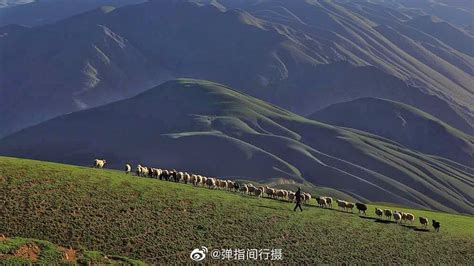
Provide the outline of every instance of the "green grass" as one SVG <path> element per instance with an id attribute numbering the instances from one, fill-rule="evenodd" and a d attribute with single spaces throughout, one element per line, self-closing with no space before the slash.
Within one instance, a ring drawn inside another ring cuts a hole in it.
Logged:
<path id="1" fill-rule="evenodd" d="M 397 209 L 409 211 L 417 216 L 424 216 L 441 221 L 442 226 L 440 233 L 419 231 L 392 223 L 384 224 L 373 219 L 373 205 L 368 212 L 370 217 L 365 219 L 356 214 L 318 208 L 313 205 L 305 206 L 302 213 L 292 211 L 293 204 L 268 199 L 258 198 L 229 192 L 212 190 L 150 179 L 127 176 L 120 172 L 87 168 L 27 160 L 0 157 L 0 218 L 0 234 L 43 239 L 80 250 L 100 250 L 106 254 L 116 254 L 152 263 L 190 262 L 189 255 L 191 250 L 203 246 L 213 248 L 282 248 L 284 263 L 336 263 L 457 263 L 470 264 L 474 256 L 474 220 L 472 216 L 451 214 L 421 210 Z M 420 228 L 418 217 L 413 226 Z M 87 253 L 92 260 L 97 253 Z"/>
<path id="2" fill-rule="evenodd" d="M 37 239 L 16 237 L 0 239 L 0 263 L 3 265 L 28 265 L 32 264 L 41 265 L 56 265 L 58 264 L 65 265 L 69 264 L 74 265 L 77 263 L 82 265 L 99 264 L 118 264 L 139 265 L 143 265 L 144 263 L 124 257 L 116 256 L 107 256 L 100 252 L 94 251 L 81 250 L 75 252 L 76 258 L 73 260 L 66 260 L 64 253 L 64 248 L 53 244 L 51 242 Z M 27 247 L 34 251 L 29 255 L 21 254 L 22 255 L 17 254 L 17 250 Z"/>

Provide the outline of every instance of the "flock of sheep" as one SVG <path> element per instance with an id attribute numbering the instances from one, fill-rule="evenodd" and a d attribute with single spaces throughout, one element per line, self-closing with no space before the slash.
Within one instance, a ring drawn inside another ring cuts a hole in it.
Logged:
<path id="1" fill-rule="evenodd" d="M 265 194 L 269 198 L 282 200 L 291 202 L 295 202 L 295 192 L 282 189 L 278 189 L 265 186 L 259 186 L 257 187 L 252 184 L 243 184 L 230 180 L 225 180 L 193 174 L 185 172 L 179 172 L 175 170 L 166 170 L 138 165 L 135 172 L 136 176 L 155 178 L 168 181 L 181 182 L 187 184 L 189 183 L 195 186 L 200 186 L 207 187 L 211 189 L 219 189 L 238 192 L 262 198 Z M 409 213 L 376 208 L 375 213 L 378 219 L 383 219 L 383 216 L 390 221 L 393 217 L 394 221 L 400 224 L 405 223 L 413 223 L 415 220 L 415 216 Z M 367 205 L 363 203 L 354 203 L 337 199 L 336 201 L 338 208 L 348 212 L 349 211 L 353 212 L 353 208 L 356 207 L 359 213 L 366 215 Z M 316 201 L 321 208 L 333 208 L 333 198 L 326 196 L 316 197 Z M 96 159 L 94 165 L 97 168 L 103 168 L 106 163 L 105 159 Z M 303 192 L 302 197 L 302 202 L 308 204 L 311 199 L 311 194 Z M 420 224 L 427 228 L 430 219 L 424 217 L 419 217 Z M 432 225 L 435 231 L 439 232 L 440 226 L 440 222 L 432 219 Z M 131 164 L 125 164 L 125 174 L 132 174 L 132 168 Z"/>

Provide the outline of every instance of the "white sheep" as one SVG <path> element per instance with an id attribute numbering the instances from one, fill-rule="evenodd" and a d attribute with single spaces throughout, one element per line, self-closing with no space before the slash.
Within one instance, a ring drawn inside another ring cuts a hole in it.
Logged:
<path id="1" fill-rule="evenodd" d="M 265 189 L 265 193 L 269 196 L 267 197 L 273 198 L 275 195 L 275 189 L 271 188 L 266 187 L 268 188 Z"/>
<path id="2" fill-rule="evenodd" d="M 94 164 L 94 168 L 103 168 L 106 163 L 106 160 L 104 159 L 95 159 Z"/>
<path id="3" fill-rule="evenodd" d="M 244 193 L 244 194 L 248 193 L 248 186 L 244 184 L 240 187 L 240 191 Z"/>
<path id="4" fill-rule="evenodd" d="M 340 199 L 336 200 L 337 204 L 338 204 L 338 208 L 343 208 L 341 209 L 346 210 L 346 206 L 347 202 L 343 200 L 338 200 Z"/>
<path id="5" fill-rule="evenodd" d="M 130 174 L 132 168 L 130 164 L 127 163 L 125 166 L 125 174 L 128 174 L 126 175 Z"/>
<path id="6" fill-rule="evenodd" d="M 208 187 L 209 188 L 214 188 L 216 185 L 216 180 L 215 182 L 214 178 L 207 178 L 206 183 L 206 184 Z"/>

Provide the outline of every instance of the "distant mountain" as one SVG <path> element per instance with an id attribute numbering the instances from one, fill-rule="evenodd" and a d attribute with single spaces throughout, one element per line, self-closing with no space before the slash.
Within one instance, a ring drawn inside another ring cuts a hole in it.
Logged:
<path id="1" fill-rule="evenodd" d="M 12 7 L 14 6 L 26 4 L 33 2 L 35 0 L 0 0 L 0 8 Z"/>
<path id="2" fill-rule="evenodd" d="M 400 103 L 382 99 L 370 98 L 361 98 L 353 101 L 335 104 L 317 112 L 308 117 L 312 119 L 333 125 L 344 127 L 352 128 L 372 133 L 395 141 L 413 150 L 417 150 L 426 154 L 430 154 L 448 158 L 468 166 L 474 169 L 474 137 L 464 134 L 432 116 L 413 107 Z"/>
<path id="3" fill-rule="evenodd" d="M 183 79 L 168 82 L 132 98 L 103 106 L 62 116 L 16 133 L 0 141 L 0 154 L 84 165 L 89 165 L 95 157 L 105 157 L 108 161 L 108 167 L 121 168 L 125 162 L 139 163 L 166 168 L 173 168 L 215 176 L 256 180 L 267 182 L 290 180 L 299 183 L 310 182 L 318 186 L 334 188 L 359 199 L 389 202 L 428 207 L 436 209 L 473 213 L 472 202 L 472 180 L 474 169 L 445 159 L 413 151 L 387 139 L 360 131 L 341 128 L 313 121 L 257 99 L 240 93 L 222 85 L 205 81 Z"/>
<path id="4" fill-rule="evenodd" d="M 428 33 L 410 25 L 412 14 L 363 1 L 336 2 L 316 1 L 235 1 L 231 6 L 244 9 L 229 9 L 225 4 L 214 1 L 212 6 L 170 0 L 155 1 L 118 8 L 104 7 L 44 26 L 16 30 L 14 34 L 0 31 L 0 137 L 61 114 L 89 108 L 132 96 L 164 81 L 179 77 L 200 78 L 219 82 L 302 115 L 308 115 L 332 104 L 364 97 L 378 97 L 406 103 L 432 115 L 464 132 L 472 134 L 474 121 L 472 86 L 473 82 L 472 69 L 474 59 L 461 48 L 473 37 L 446 44 L 446 36 Z M 430 26 L 435 28 L 444 24 L 434 23 Z"/>
<path id="5" fill-rule="evenodd" d="M 144 2 L 147 0 L 35 0 L 4 0 L 0 0 L 0 7 L 8 7 L 0 9 L 0 26 L 11 24 L 18 24 L 26 26 L 37 26 L 51 23 L 91 10 L 104 6 L 109 6 L 118 7 L 131 4 L 135 4 Z"/>

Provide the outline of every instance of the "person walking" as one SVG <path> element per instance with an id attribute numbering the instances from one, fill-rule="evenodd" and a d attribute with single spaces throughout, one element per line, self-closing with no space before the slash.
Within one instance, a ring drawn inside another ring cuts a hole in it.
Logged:
<path id="1" fill-rule="evenodd" d="M 299 187 L 295 194 L 295 198 L 296 204 L 294 208 L 294 211 L 296 211 L 298 207 L 299 207 L 299 208 L 301 212 L 303 211 L 301 206 L 302 196 L 303 198 L 302 192 L 300 187 Z"/>

